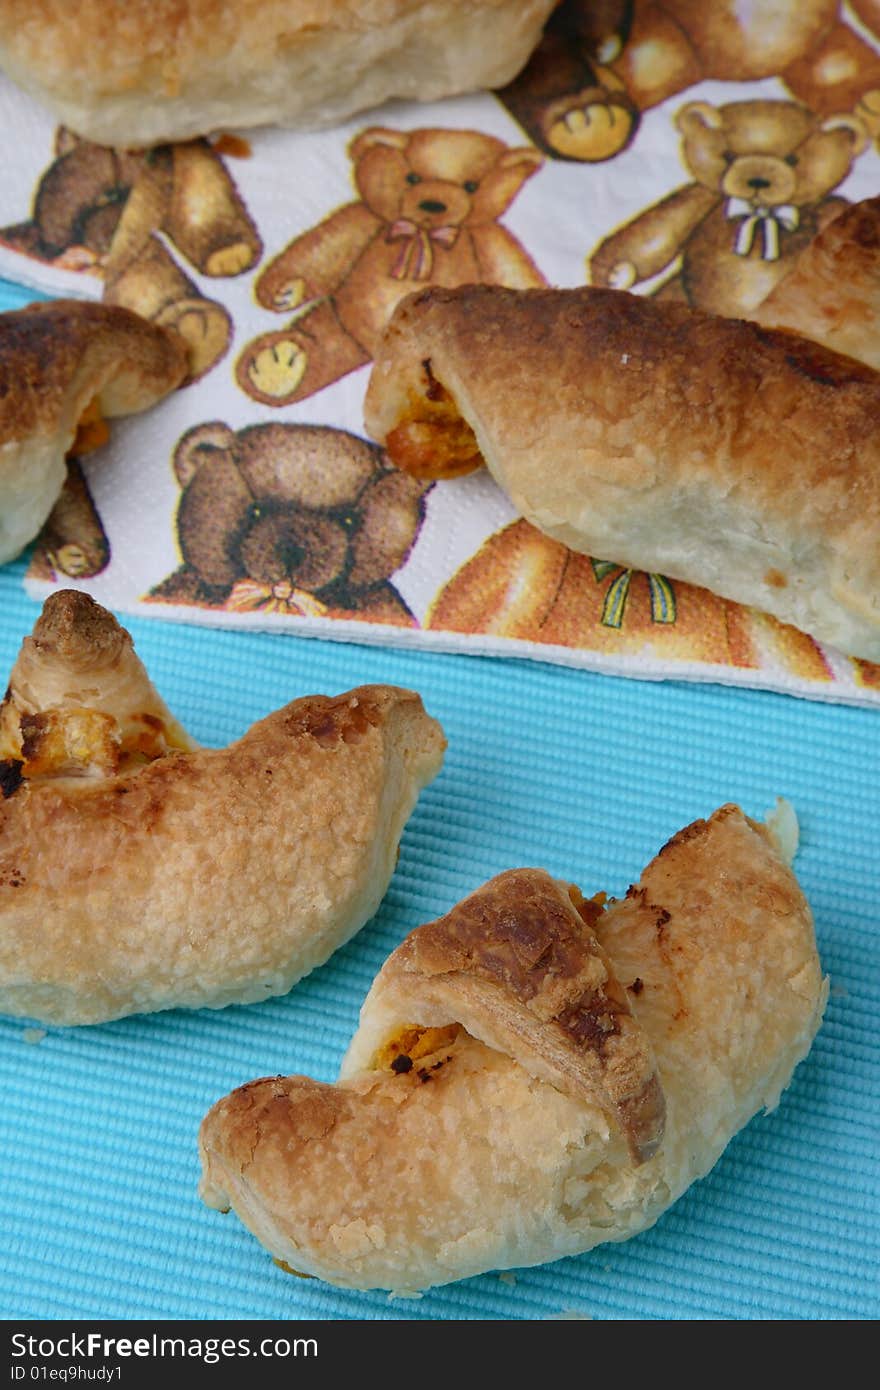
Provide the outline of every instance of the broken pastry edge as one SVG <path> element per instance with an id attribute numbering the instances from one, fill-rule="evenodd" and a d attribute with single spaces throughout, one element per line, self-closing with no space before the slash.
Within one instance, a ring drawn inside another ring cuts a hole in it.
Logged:
<path id="1" fill-rule="evenodd" d="M 444 303 L 448 295 L 441 289 L 413 291 L 400 303 L 387 324 L 368 379 L 363 408 L 366 433 L 380 444 L 393 465 L 422 481 L 445 480 L 465 475 L 486 465 L 478 422 L 461 403 L 464 385 L 447 370 L 437 368 L 431 348 L 431 310 L 435 303 Z M 418 334 L 422 325 L 427 325 L 427 341 L 418 341 L 414 351 L 407 351 L 407 340 Z"/>
<path id="2" fill-rule="evenodd" d="M 105 777 L 134 769 L 171 751 L 194 751 L 199 746 L 164 702 L 135 650 L 133 637 L 109 610 L 83 591 L 61 588 L 46 598 L 31 633 L 23 638 L 0 708 L 0 762 L 21 762 L 21 778 L 70 775 Z"/>
<path id="3" fill-rule="evenodd" d="M 588 921 L 577 910 L 571 895 L 579 890 L 538 868 L 503 871 L 458 902 L 448 914 L 413 930 L 381 968 L 362 1006 L 360 1025 L 341 1063 L 340 1080 L 374 1071 L 377 1059 L 405 1029 L 441 1029 L 457 1023 L 472 1037 L 499 1052 L 513 1056 L 531 1075 L 575 1096 L 596 1100 L 625 1134 L 634 1164 L 646 1162 L 662 1143 L 666 1104 L 650 1045 L 634 1017 L 625 992 Z"/>
<path id="4" fill-rule="evenodd" d="M 290 1124 L 299 1128 L 298 1092 L 305 1092 L 306 1103 L 334 1109 L 357 1087 L 369 1089 L 377 1073 L 356 1071 L 333 1087 L 302 1077 L 275 1077 L 248 1084 L 215 1103 L 198 1132 L 203 1171 L 200 1191 L 209 1205 L 238 1211 L 247 1227 L 285 1269 L 318 1277 L 336 1286 L 359 1289 L 384 1288 L 414 1292 L 493 1269 L 526 1267 L 585 1252 L 603 1241 L 624 1239 L 648 1228 L 690 1185 L 711 1170 L 736 1132 L 777 1099 L 808 1051 L 821 1021 L 829 983 L 821 974 L 810 907 L 776 847 L 775 835 L 730 802 L 706 820 L 694 823 L 666 843 L 674 859 L 729 823 L 759 832 L 749 843 L 763 843 L 797 888 L 794 929 L 805 957 L 803 998 L 795 1024 L 780 1041 L 777 1061 L 739 1083 L 741 1095 L 726 1100 L 724 1087 L 709 1100 L 719 1133 L 696 1131 L 673 1136 L 646 1164 L 623 1167 L 617 1187 L 606 1189 L 612 1204 L 606 1216 L 590 1227 L 588 1213 L 580 1223 L 548 1225 L 539 1248 L 512 1250 L 497 1228 L 506 1219 L 503 1210 L 475 1216 L 477 1227 L 487 1220 L 492 1231 L 458 1232 L 426 1256 L 427 1236 L 415 1252 L 401 1246 L 396 1267 L 383 1252 L 382 1205 L 374 1219 L 362 1200 L 362 1183 L 371 1182 L 368 1169 L 353 1184 L 350 1207 L 321 1203 L 321 1189 L 316 1190 L 311 1230 L 297 1224 L 296 1206 L 313 1165 L 311 1145 L 335 1125 L 312 1127 L 293 1179 L 286 1164 L 294 1162 Z M 411 1199 L 397 1177 L 388 1187 L 387 1219 L 393 1230 L 392 1210 Z M 430 1065 L 420 1078 L 415 1066 L 403 1068 L 404 1079 L 418 1078 L 414 1099 L 433 1090 Z M 529 1084 L 540 1089 L 545 1109 L 566 1099 L 549 1083 L 529 1077 Z M 419 1151 L 408 1147 L 407 1169 L 418 1189 Z M 798 987 L 770 970 L 768 982 L 778 994 Z M 484 1194 L 488 1209 L 494 1200 L 493 1187 L 506 1181 L 494 1167 Z M 531 1183 L 522 1192 L 523 1218 L 539 1198 Z M 522 1079 L 529 1075 L 518 1061 L 505 1056 L 504 1065 Z M 594 1123 L 608 1130 L 607 1111 L 593 1106 Z M 465 1032 L 464 1038 L 496 1060 L 500 1056 Z M 759 995 L 751 1003 L 758 1012 L 777 1005 Z M 573 1193 L 590 1189 L 569 1169 Z M 438 1134 L 425 1154 L 445 1148 Z M 261 1109 L 259 1119 L 249 1109 L 279 1106 L 273 1116 Z M 540 1125 L 535 1126 L 532 1142 L 542 1143 Z M 355 1255 L 341 1247 L 351 1237 Z M 791 846 L 790 825 L 781 838 Z M 452 1115 L 441 1133 L 451 1135 Z M 481 1119 L 472 1128 L 479 1143 Z M 360 1161 L 352 1150 L 347 1157 L 356 1165 Z M 645 872 L 663 858 L 660 851 Z M 777 880 L 771 868 L 768 888 Z M 380 1245 L 369 1250 L 374 1235 Z"/>

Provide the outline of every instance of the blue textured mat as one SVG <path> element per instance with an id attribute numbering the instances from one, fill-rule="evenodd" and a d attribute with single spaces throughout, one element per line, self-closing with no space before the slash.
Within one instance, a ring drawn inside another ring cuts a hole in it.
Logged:
<path id="1" fill-rule="evenodd" d="M 423 796 L 404 836 L 399 866 L 379 915 L 348 946 L 281 1000 L 218 1012 L 160 1014 L 87 1029 L 50 1029 L 38 1045 L 25 1042 L 23 1021 L 0 1018 L 0 1318 L 543 1319 L 565 1312 L 610 1319 L 872 1319 L 878 1317 L 878 1139 L 880 951 L 876 769 L 880 760 L 880 722 L 875 712 L 726 688 L 626 681 L 530 662 L 407 652 L 131 620 L 127 624 L 154 682 L 197 740 L 218 746 L 241 734 L 253 720 L 298 695 L 385 680 L 418 688 L 450 738 L 445 769 Z M 648 1232 L 631 1241 L 504 1278 L 489 1274 L 409 1300 L 341 1291 L 281 1273 L 235 1217 L 210 1212 L 197 1198 L 196 1129 L 207 1107 L 235 1084 L 271 1072 L 303 1072 L 332 1081 L 372 976 L 399 939 L 504 867 L 536 863 L 593 891 L 621 894 L 671 833 L 729 799 L 762 816 L 781 793 L 794 803 L 803 834 L 796 869 L 815 912 L 820 952 L 833 989 L 823 1029 L 775 1114 L 756 1118 L 731 1144 L 720 1163 Z M 0 569 L 0 672 L 8 671 L 39 609 L 21 590 L 24 560 Z M 24 302 L 20 292 L 0 287 L 0 309 Z"/>

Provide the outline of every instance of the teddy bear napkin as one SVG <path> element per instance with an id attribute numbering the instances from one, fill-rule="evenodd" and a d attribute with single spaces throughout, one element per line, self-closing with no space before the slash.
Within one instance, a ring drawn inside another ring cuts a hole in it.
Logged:
<path id="1" fill-rule="evenodd" d="M 856 704 L 880 703 L 880 667 L 846 658 L 770 618 L 683 583 L 569 552 L 520 520 L 485 471 L 426 485 L 395 470 L 363 429 L 363 399 L 375 344 L 396 303 L 415 288 L 485 281 L 515 287 L 596 284 L 677 299 L 723 314 L 749 316 L 817 232 L 846 203 L 876 194 L 880 175 L 880 36 L 849 5 L 828 5 L 823 28 L 809 6 L 775 5 L 771 35 L 757 5 L 728 33 L 725 7 L 628 5 L 613 32 L 590 36 L 586 6 L 568 2 L 556 14 L 529 65 L 505 91 L 365 112 L 339 128 L 306 134 L 271 128 L 233 131 L 145 152 L 113 151 L 79 139 L 6 79 L 0 80 L 0 110 L 7 136 L 0 214 L 0 275 L 46 294 L 102 298 L 177 329 L 190 345 L 191 375 L 185 386 L 148 414 L 112 424 L 109 443 L 70 459 L 67 486 L 28 556 L 25 586 L 38 598 L 56 587 L 80 587 L 116 611 L 164 619 L 552 661 L 620 675 L 725 682 Z"/>

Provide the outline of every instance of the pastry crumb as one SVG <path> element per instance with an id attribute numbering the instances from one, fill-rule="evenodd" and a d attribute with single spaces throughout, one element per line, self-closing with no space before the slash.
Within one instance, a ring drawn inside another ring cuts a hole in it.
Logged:
<path id="1" fill-rule="evenodd" d="M 573 1308 L 568 1308 L 556 1313 L 546 1315 L 545 1320 L 592 1320 L 592 1315 Z"/>
<path id="2" fill-rule="evenodd" d="M 30 1027 L 24 1029 L 22 1035 L 23 1041 L 28 1044 L 38 1044 L 47 1036 L 47 1030 L 43 1028 Z"/>
<path id="3" fill-rule="evenodd" d="M 516 1285 L 516 1274 L 511 1271 L 505 1271 L 498 1274 L 499 1281 L 508 1285 L 512 1286 Z"/>

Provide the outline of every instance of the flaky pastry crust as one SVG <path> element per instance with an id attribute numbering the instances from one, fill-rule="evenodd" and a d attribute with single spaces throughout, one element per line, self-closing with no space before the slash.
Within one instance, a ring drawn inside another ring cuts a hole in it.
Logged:
<path id="1" fill-rule="evenodd" d="M 847 206 L 819 233 L 796 260 L 792 268 L 754 312 L 752 318 L 765 327 L 789 329 L 828 348 L 853 357 L 876 370 L 880 369 L 880 196 Z"/>
<path id="2" fill-rule="evenodd" d="M 490 881 L 445 916 L 412 932 L 387 960 L 365 999 L 359 1025 L 334 1086 L 299 1076 L 264 1077 L 239 1088 L 213 1105 L 200 1126 L 201 1194 L 211 1207 L 231 1208 L 283 1267 L 350 1287 L 413 1291 L 494 1269 L 541 1263 L 641 1232 L 717 1161 L 731 1137 L 761 1109 L 774 1107 L 816 1033 L 827 997 L 809 907 L 784 856 L 793 817 L 771 830 L 729 804 L 674 836 L 622 900 L 590 899 L 538 869 L 513 870 Z"/>
<path id="3" fill-rule="evenodd" d="M 172 1007 L 221 1007 L 282 994 L 358 930 L 375 913 L 396 864 L 400 836 L 421 789 L 439 770 L 445 746 L 442 731 L 414 692 L 384 685 L 363 686 L 341 695 L 299 698 L 261 720 L 225 749 L 197 749 L 160 700 L 111 616 L 81 594 L 48 599 L 49 617 L 22 652 L 0 719 L 0 1012 L 57 1024 L 87 1024 Z M 82 656 L 87 637 L 69 633 L 76 623 L 92 629 L 93 662 Z M 66 651 L 71 654 L 66 683 L 57 679 Z M 40 663 L 39 652 L 54 634 L 54 650 Z"/>
<path id="4" fill-rule="evenodd" d="M 216 129 L 273 124 L 310 128 L 331 124 L 389 99 L 428 100 L 507 83 L 525 64 L 556 0 L 238 0 L 232 5 L 219 0 L 78 0 L 74 7 L 63 0 L 0 0 L 0 63 L 13 79 L 49 105 L 64 125 L 99 143 L 133 148 L 210 133 Z"/>
<path id="5" fill-rule="evenodd" d="M 73 448 L 81 419 L 92 408 L 107 418 L 129 415 L 151 407 L 183 382 L 188 367 L 184 342 L 175 332 L 148 321 L 119 306 L 72 300 L 55 300 L 0 314 L 0 564 L 9 561 L 37 534 L 61 491 L 66 474 L 66 455 Z"/>
<path id="6" fill-rule="evenodd" d="M 770 614 L 851 656 L 880 661 L 880 373 L 794 334 L 618 291 L 593 288 L 526 291 L 481 285 L 414 293 L 396 309 L 374 363 L 365 400 L 366 429 L 400 466 L 423 477 L 446 475 L 448 450 L 463 458 L 462 420 L 470 436 L 471 466 L 484 462 L 522 517 L 570 549 L 622 565 L 682 580 Z"/>
<path id="7" fill-rule="evenodd" d="M 86 594 L 73 590 L 59 590 L 47 599 L 31 635 L 24 639 L 0 707 L 0 763 L 16 765 L 15 777 L 31 779 L 42 775 L 99 777 L 129 770 L 173 750 L 192 751 L 198 747 L 161 698 L 134 649 L 131 636 L 108 611 Z"/>

